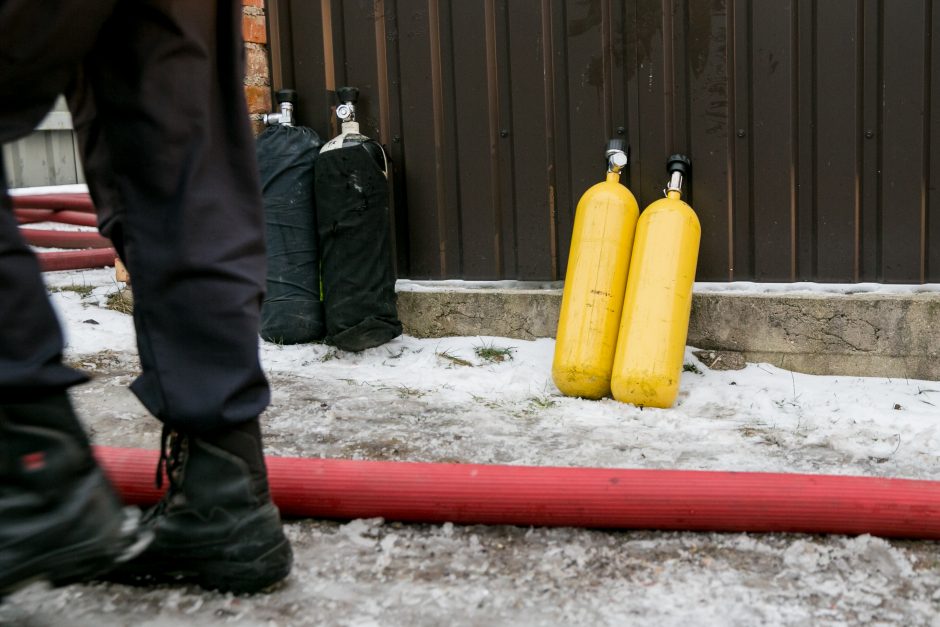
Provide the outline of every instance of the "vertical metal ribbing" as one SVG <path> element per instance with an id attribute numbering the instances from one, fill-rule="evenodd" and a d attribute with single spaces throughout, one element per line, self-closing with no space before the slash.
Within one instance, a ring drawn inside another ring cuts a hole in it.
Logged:
<path id="1" fill-rule="evenodd" d="M 387 145 L 390 141 L 390 101 L 388 79 L 388 66 L 385 19 L 385 0 L 375 0 L 373 14 L 375 29 L 376 66 L 376 82 L 379 104 L 379 117 L 380 143 Z"/>
<path id="2" fill-rule="evenodd" d="M 432 102 L 434 138 L 436 156 L 435 165 L 436 201 L 436 213 L 438 220 L 438 236 L 441 277 L 448 276 L 446 241 L 447 241 L 447 230 L 444 162 L 443 157 L 444 149 L 443 88 L 441 42 L 440 34 L 442 26 L 440 22 L 439 0 L 428 0 L 428 8 Z"/>
<path id="3" fill-rule="evenodd" d="M 548 211 L 551 264 L 551 278 L 556 281 L 560 278 L 559 273 L 557 227 L 557 199 L 555 141 L 555 132 L 556 124 L 554 102 L 554 56 L 552 32 L 553 18 L 551 0 L 541 0 L 542 69 L 544 80 L 543 84 L 544 116 L 546 167 L 548 183 L 546 192 Z"/>
<path id="4" fill-rule="evenodd" d="M 931 151 L 931 120 L 932 56 L 933 0 L 925 0 L 924 19 L 925 28 L 924 35 L 925 41 L 924 72 L 923 133 L 923 166 L 921 182 L 920 207 L 920 249 L 921 253 L 920 276 L 920 282 L 924 283 L 927 279 L 928 259 L 928 219 Z"/>
<path id="5" fill-rule="evenodd" d="M 735 277 L 735 230 L 734 226 L 735 212 L 735 190 L 736 162 L 735 158 L 736 110 L 735 56 L 736 44 L 735 0 L 728 0 L 726 11 L 726 39 L 725 56 L 728 101 L 727 106 L 727 122 L 728 126 L 726 159 L 727 163 L 727 176 L 726 180 L 727 198 L 726 212 L 727 218 L 727 266 L 728 270 L 727 279 L 732 282 Z"/>
<path id="6" fill-rule="evenodd" d="M 321 0 L 322 32 L 324 61 L 325 83 L 326 90 L 335 90 L 336 85 L 335 80 L 335 69 L 334 54 L 332 9 L 330 0 Z"/>
<path id="7" fill-rule="evenodd" d="M 674 104 L 675 94 L 674 84 L 675 80 L 675 73 L 674 26 L 672 0 L 662 0 L 662 17 L 663 75 L 662 79 L 663 89 L 664 130 L 664 142 L 668 152 L 675 151 L 675 140 L 674 136 L 675 128 L 675 108 Z"/>
<path id="8" fill-rule="evenodd" d="M 502 223 L 501 178 L 499 164 L 499 137 L 500 139 L 498 72 L 496 46 L 496 17 L 495 0 L 484 0 L 484 18 L 486 61 L 487 104 L 490 171 L 490 188 L 491 210 L 493 218 L 493 255 L 496 271 L 502 273 L 504 267 L 503 263 L 501 239 Z"/>
<path id="9" fill-rule="evenodd" d="M 862 237 L 863 201 L 864 139 L 863 141 L 865 120 L 864 111 L 865 77 L 866 73 L 864 67 L 865 34 L 864 27 L 864 0 L 856 0 L 856 68 L 858 84 L 856 95 L 856 137 L 859 138 L 856 143 L 856 156 L 854 186 L 855 199 L 854 240 L 854 281 L 860 281 L 862 270 Z"/>
<path id="10" fill-rule="evenodd" d="M 791 0 L 790 45 L 790 71 L 791 75 L 790 98 L 790 160 L 789 169 L 790 191 L 790 218 L 789 222 L 790 232 L 790 281 L 795 281 L 797 276 L 797 255 L 798 251 L 797 230 L 799 146 L 799 118 L 800 104 L 799 99 L 800 91 L 799 74 L 800 70 L 799 55 L 800 48 L 799 41 L 799 0 Z"/>

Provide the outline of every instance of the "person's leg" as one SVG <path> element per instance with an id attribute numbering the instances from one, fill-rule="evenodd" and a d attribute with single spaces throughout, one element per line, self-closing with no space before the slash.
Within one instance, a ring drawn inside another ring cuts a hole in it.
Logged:
<path id="1" fill-rule="evenodd" d="M 143 371 L 131 388 L 150 412 L 171 427 L 193 432 L 215 430 L 257 418 L 269 402 L 269 389 L 258 359 L 260 304 L 265 283 L 265 259 L 262 209 L 254 148 L 243 92 L 240 3 L 230 0 L 191 2 L 183 0 L 122 0 L 84 63 L 84 79 L 69 97 L 91 193 L 98 211 L 101 231 L 113 241 L 132 277 L 134 316 Z"/>
<path id="2" fill-rule="evenodd" d="M 258 590 L 284 578 L 291 568 L 291 552 L 268 492 L 258 419 L 269 400 L 269 390 L 258 359 L 260 306 L 265 280 L 263 220 L 254 146 L 244 99 L 240 1 L 121 0 L 84 65 L 84 78 L 69 98 L 102 231 L 113 240 L 132 277 L 135 322 L 143 373 L 131 387 L 146 407 L 166 425 L 162 444 L 170 486 L 166 498 L 144 517 L 157 536 L 149 549 L 123 571 L 124 576 L 192 580 L 205 587 L 246 592 Z"/>
<path id="3" fill-rule="evenodd" d="M 90 578 L 112 567 L 115 562 L 143 548 L 137 544 L 135 513 L 122 511 L 119 500 L 92 457 L 88 439 L 71 406 L 66 388 L 86 380 L 84 375 L 62 364 L 63 338 L 42 281 L 38 261 L 20 236 L 6 189 L 6 180 L 0 159 L 0 597 L 35 579 L 47 579 L 59 584 Z M 59 13 L 50 13 L 28 0 L 7 0 L 0 9 L 0 29 L 5 39 L 0 61 L 0 142 L 28 134 L 62 89 L 73 67 L 63 67 L 61 62 L 89 47 L 106 3 L 64 2 Z M 70 30 L 72 39 L 60 40 L 63 30 Z"/>

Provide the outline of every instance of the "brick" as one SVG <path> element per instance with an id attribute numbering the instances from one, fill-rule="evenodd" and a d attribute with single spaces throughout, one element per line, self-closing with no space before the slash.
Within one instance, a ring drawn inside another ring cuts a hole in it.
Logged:
<path id="1" fill-rule="evenodd" d="M 267 53 L 265 47 L 249 44 L 246 47 L 246 83 L 257 85 L 268 85 L 270 82 Z"/>
<path id="2" fill-rule="evenodd" d="M 251 124 L 252 130 L 255 136 L 259 135 L 265 128 L 263 121 L 257 116 L 251 116 L 250 120 Z"/>
<path id="3" fill-rule="evenodd" d="M 261 15 L 243 15 L 243 35 L 246 42 L 265 44 L 267 43 L 267 36 L 265 24 L 265 17 Z"/>
<path id="4" fill-rule="evenodd" d="M 248 85 L 245 88 L 245 94 L 249 112 L 251 114 L 259 114 L 271 111 L 272 103 L 270 88 L 266 86 Z"/>
<path id="5" fill-rule="evenodd" d="M 243 6 L 257 8 L 264 8 L 264 0 L 243 0 Z"/>

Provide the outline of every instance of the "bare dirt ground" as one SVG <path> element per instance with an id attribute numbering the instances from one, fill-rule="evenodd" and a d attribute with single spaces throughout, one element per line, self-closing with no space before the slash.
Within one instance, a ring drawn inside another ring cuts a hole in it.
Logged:
<path id="1" fill-rule="evenodd" d="M 288 580 L 267 593 L 240 598 L 187 587 L 132 588 L 101 583 L 52 590 L 39 584 L 22 590 L 0 605 L 0 625 L 44 626 L 49 625 L 328 625 L 366 627 L 381 625 L 921 625 L 940 627 L 940 544 L 861 537 L 630 532 L 442 525 L 406 525 L 378 520 L 334 521 L 299 520 L 286 523 L 295 551 L 295 569 Z M 347 383 L 274 375 L 274 401 L 264 419 L 269 454 L 425 461 L 513 462 L 524 448 L 541 447 L 547 460 L 562 464 L 578 451 L 578 435 L 539 439 L 532 425 L 544 419 L 536 407 L 494 407 L 485 402 L 441 405 L 403 388 L 381 390 Z M 98 444 L 156 448 L 160 425 L 149 417 L 125 387 L 134 378 L 135 364 L 121 356 L 104 353 L 81 360 L 98 374 L 94 382 L 75 391 L 75 400 Z M 492 412 L 512 412 L 519 431 L 474 430 L 475 419 Z"/>

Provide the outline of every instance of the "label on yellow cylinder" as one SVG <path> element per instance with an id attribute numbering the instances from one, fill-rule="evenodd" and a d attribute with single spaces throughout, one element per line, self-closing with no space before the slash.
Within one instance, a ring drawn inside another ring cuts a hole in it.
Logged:
<path id="1" fill-rule="evenodd" d="M 683 362 L 701 233 L 701 227 L 694 211 L 676 195 L 657 201 L 645 210 L 638 223 L 612 373 L 611 388 L 615 399 L 640 406 L 667 408 L 672 406 L 676 399 Z"/>
<path id="2" fill-rule="evenodd" d="M 596 399 L 610 394 L 610 377 L 639 208 L 633 194 L 618 182 L 618 175 L 611 173 L 604 182 L 591 187 L 581 199 L 577 207 L 558 327 L 552 373 L 555 384 L 564 395 Z"/>

